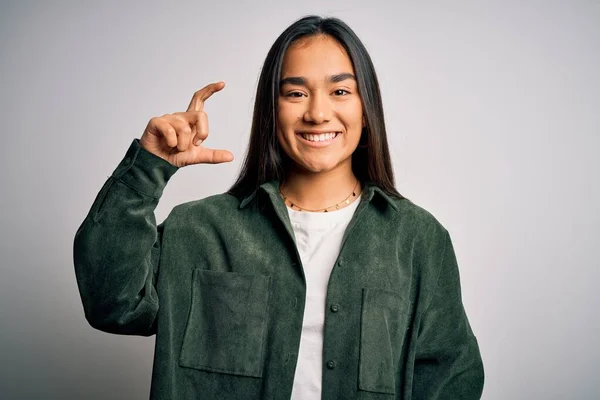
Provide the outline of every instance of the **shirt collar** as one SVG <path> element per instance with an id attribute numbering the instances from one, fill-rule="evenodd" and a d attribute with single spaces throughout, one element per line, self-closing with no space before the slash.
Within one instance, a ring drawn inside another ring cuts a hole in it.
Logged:
<path id="1" fill-rule="evenodd" d="M 367 182 L 364 186 L 362 195 L 365 197 L 365 201 L 371 202 L 375 195 L 379 196 L 385 200 L 394 210 L 398 211 L 398 205 L 394 198 L 388 194 L 375 184 L 371 182 Z M 240 209 L 244 208 L 257 196 L 259 191 L 263 191 L 271 197 L 279 196 L 280 181 L 276 180 L 264 183 L 259 188 L 259 189 L 248 195 L 241 200 L 239 207 Z"/>

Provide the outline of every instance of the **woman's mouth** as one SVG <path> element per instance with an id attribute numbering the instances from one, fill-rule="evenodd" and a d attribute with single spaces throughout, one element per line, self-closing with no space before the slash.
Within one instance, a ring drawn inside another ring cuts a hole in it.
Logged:
<path id="1" fill-rule="evenodd" d="M 303 139 L 307 141 L 315 143 L 328 142 L 336 138 L 340 133 L 341 132 L 332 132 L 313 134 L 315 133 L 310 133 L 300 132 L 298 135 Z"/>

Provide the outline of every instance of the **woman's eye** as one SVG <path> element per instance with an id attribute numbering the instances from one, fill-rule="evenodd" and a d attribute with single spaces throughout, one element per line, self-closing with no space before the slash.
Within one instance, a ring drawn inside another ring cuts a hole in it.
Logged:
<path id="1" fill-rule="evenodd" d="M 301 97 L 304 95 L 300 92 L 291 92 L 287 94 L 286 93 L 286 97 L 290 97 L 297 98 Z"/>
<path id="2" fill-rule="evenodd" d="M 334 94 L 337 96 L 342 96 L 350 94 L 351 93 L 346 90 L 342 89 L 338 89 L 334 91 Z"/>

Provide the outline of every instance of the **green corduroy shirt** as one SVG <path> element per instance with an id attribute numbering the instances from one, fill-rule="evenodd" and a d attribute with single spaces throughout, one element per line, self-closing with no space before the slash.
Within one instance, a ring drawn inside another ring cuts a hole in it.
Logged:
<path id="1" fill-rule="evenodd" d="M 86 317 L 92 327 L 111 333 L 147 336 L 157 334 L 150 397 L 154 399 L 290 399 L 302 328 L 306 283 L 286 207 L 280 196 L 277 182 L 269 182 L 244 200 L 225 193 L 176 206 L 162 224 L 157 226 L 154 212 L 166 184 L 178 168 L 143 149 L 135 138 L 122 161 L 104 184 L 74 239 L 74 266 Z M 478 399 L 481 395 L 484 376 L 479 347 L 463 308 L 456 256 L 447 230 L 427 211 L 408 200 L 390 197 L 375 185 L 365 184 L 360 203 L 345 233 L 340 252 L 328 282 L 324 327 L 322 399 Z"/>

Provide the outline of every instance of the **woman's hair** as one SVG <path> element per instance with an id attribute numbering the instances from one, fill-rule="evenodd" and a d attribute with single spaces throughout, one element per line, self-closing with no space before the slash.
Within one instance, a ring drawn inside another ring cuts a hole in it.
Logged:
<path id="1" fill-rule="evenodd" d="M 295 22 L 280 35 L 269 50 L 258 81 L 249 145 L 242 169 L 236 181 L 228 192 L 241 198 L 257 190 L 263 183 L 273 180 L 285 180 L 290 159 L 280 146 L 277 136 L 277 111 L 282 65 L 285 54 L 289 47 L 300 39 L 318 35 L 326 35 L 333 38 L 342 45 L 351 59 L 354 69 L 366 124 L 363 129 L 359 145 L 352 156 L 352 167 L 354 173 L 361 183 L 372 182 L 391 195 L 403 198 L 395 189 L 393 173 L 387 140 L 380 89 L 372 61 L 364 45 L 347 24 L 336 18 L 323 18 L 316 16 L 307 16 Z"/>

